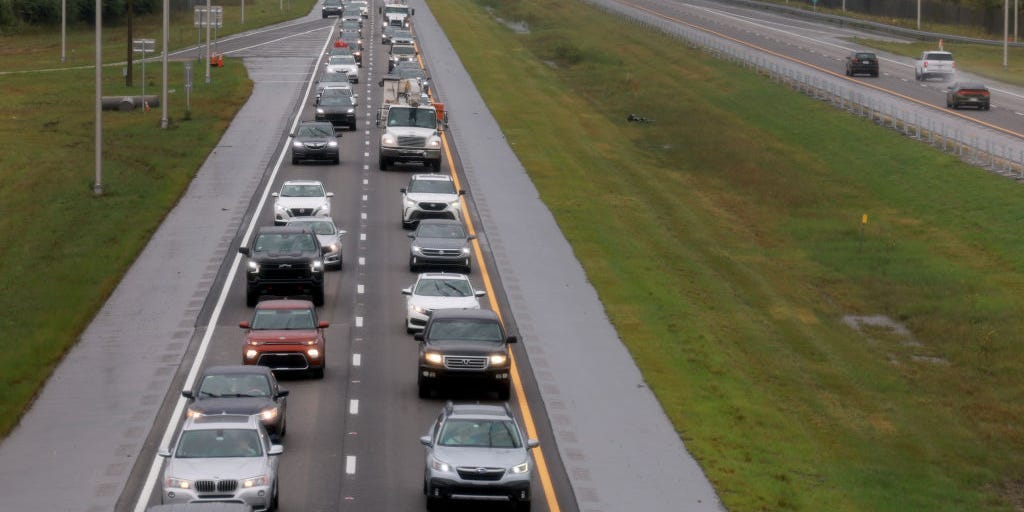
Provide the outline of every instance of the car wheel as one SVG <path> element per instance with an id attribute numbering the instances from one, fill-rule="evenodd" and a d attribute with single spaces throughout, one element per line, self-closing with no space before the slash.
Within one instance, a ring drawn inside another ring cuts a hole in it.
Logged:
<path id="1" fill-rule="evenodd" d="M 515 502 L 515 508 L 516 512 L 530 512 L 531 508 L 531 501 L 519 501 Z"/>
<path id="2" fill-rule="evenodd" d="M 418 270 L 418 265 L 414 262 L 414 257 L 410 256 L 409 264 L 409 268 L 411 272 L 417 272 Z"/>
<path id="3" fill-rule="evenodd" d="M 273 511 L 278 509 L 279 503 L 279 490 L 278 482 L 275 481 L 274 488 L 274 493 L 268 508 L 269 511 Z"/>
<path id="4" fill-rule="evenodd" d="M 442 499 L 428 496 L 426 500 L 426 509 L 430 512 L 437 512 L 443 510 L 443 503 Z"/>
<path id="5" fill-rule="evenodd" d="M 298 165 L 299 163 L 299 158 L 293 155 L 292 160 L 292 164 L 294 165 Z"/>
<path id="6" fill-rule="evenodd" d="M 510 399 L 511 393 L 511 388 L 509 383 L 498 389 L 497 392 L 498 399 L 502 401 L 506 401 Z"/>
<path id="7" fill-rule="evenodd" d="M 337 165 L 340 164 L 340 156 L 335 156 L 333 159 L 333 164 Z"/>
<path id="8" fill-rule="evenodd" d="M 403 229 L 411 229 L 414 227 L 414 223 L 411 221 L 402 220 L 401 224 Z"/>
<path id="9" fill-rule="evenodd" d="M 357 127 L 358 126 L 354 123 L 353 123 L 349 125 L 350 132 L 351 131 L 356 131 Z"/>
<path id="10" fill-rule="evenodd" d="M 990 105 L 987 104 L 983 106 L 983 110 L 989 111 L 988 110 L 990 109 Z"/>
<path id="11" fill-rule="evenodd" d="M 247 290 L 246 297 L 246 303 L 248 307 L 253 307 L 257 305 L 259 297 L 258 293 L 252 290 Z"/>
<path id="12" fill-rule="evenodd" d="M 379 170 L 384 171 L 386 171 L 389 164 L 388 160 L 382 155 L 380 156 L 379 157 Z"/>
<path id="13" fill-rule="evenodd" d="M 879 76 L 879 72 L 875 71 L 876 72 L 872 72 L 871 76 L 877 78 Z"/>
<path id="14" fill-rule="evenodd" d="M 322 287 L 321 288 L 317 288 L 313 290 L 313 298 L 312 302 L 317 306 L 323 306 L 325 301 L 324 300 L 324 291 Z"/>
<path id="15" fill-rule="evenodd" d="M 432 394 L 432 386 L 421 377 L 418 380 L 418 397 L 421 399 L 427 399 L 431 398 Z"/>
<path id="16" fill-rule="evenodd" d="M 311 371 L 312 377 L 315 379 L 322 379 L 324 375 L 324 369 L 325 368 L 321 367 L 320 368 L 316 368 L 312 370 Z"/>
<path id="17" fill-rule="evenodd" d="M 471 264 L 467 261 L 467 262 L 463 269 L 465 274 L 467 274 L 467 275 L 472 273 L 472 268 Z"/>
<path id="18" fill-rule="evenodd" d="M 442 160 L 438 159 L 430 162 L 430 167 L 432 171 L 432 172 L 436 173 L 440 172 L 441 168 L 441 161 Z"/>
<path id="19" fill-rule="evenodd" d="M 285 416 L 282 420 L 282 423 L 280 428 L 279 439 L 283 439 L 286 434 L 287 430 L 287 421 Z"/>

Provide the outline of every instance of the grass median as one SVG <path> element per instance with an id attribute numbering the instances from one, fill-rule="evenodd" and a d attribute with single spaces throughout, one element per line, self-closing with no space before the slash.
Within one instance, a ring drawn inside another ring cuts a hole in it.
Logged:
<path id="1" fill-rule="evenodd" d="M 0 241 L 0 332 L 5 333 L 0 342 L 0 388 L 0 437 L 9 433 L 53 369 L 94 316 L 167 213 L 177 201 L 252 90 L 252 83 L 240 61 L 229 59 L 225 67 L 212 69 L 212 84 L 203 83 L 202 65 L 195 63 L 190 115 L 186 115 L 183 62 L 172 62 L 169 69 L 169 129 L 160 129 L 161 111 L 103 112 L 103 197 L 92 196 L 94 173 L 94 71 L 81 52 L 58 71 L 0 74 L 0 139 L 8 144 L 0 159 Z M 59 39 L 45 43 L 42 29 L 27 29 L 18 34 L 0 37 L 0 71 L 26 71 L 59 63 Z M 140 94 L 141 76 L 137 74 L 135 88 L 125 88 L 121 67 L 104 67 L 103 88 L 104 95 Z M 263 15 L 249 3 L 246 29 L 300 15 L 277 13 L 277 3 Z M 159 94 L 160 65 L 149 65 L 146 70 L 147 94 Z M 124 58 L 124 42 L 112 42 L 104 53 L 105 63 Z M 94 32 L 83 27 L 69 31 L 68 41 L 87 41 Z M 314 0 L 286 4 L 303 15 L 309 12 Z M 140 17 L 136 26 L 156 26 L 159 17 Z M 138 340 L 144 344 L 160 340 Z"/>
<path id="2" fill-rule="evenodd" d="M 1024 214 L 1017 183 L 965 165 L 956 159 L 709 56 L 678 41 L 610 17 L 578 2 L 430 0 L 429 4 L 596 287 L 610 317 L 675 426 L 731 511 L 870 511 L 1015 510 L 1022 504 L 1022 376 L 1021 321 L 1024 251 L 1018 225 Z M 626 122 L 631 113 L 651 122 Z"/>

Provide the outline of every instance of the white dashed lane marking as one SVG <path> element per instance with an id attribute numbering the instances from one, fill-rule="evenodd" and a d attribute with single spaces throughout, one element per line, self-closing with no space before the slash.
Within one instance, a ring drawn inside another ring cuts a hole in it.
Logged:
<path id="1" fill-rule="evenodd" d="M 352 357 L 352 364 L 355 368 L 361 365 L 361 354 L 355 353 Z"/>
<path id="2" fill-rule="evenodd" d="M 355 474 L 356 470 L 356 457 L 351 455 L 346 457 L 345 472 L 350 475 Z"/>
<path id="3" fill-rule="evenodd" d="M 358 414 L 359 406 L 359 400 L 357 399 L 352 399 L 350 400 L 349 409 L 349 414 L 353 415 L 357 415 Z"/>

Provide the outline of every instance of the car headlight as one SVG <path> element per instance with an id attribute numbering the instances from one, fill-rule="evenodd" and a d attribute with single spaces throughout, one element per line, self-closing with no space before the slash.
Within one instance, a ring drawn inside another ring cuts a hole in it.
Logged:
<path id="1" fill-rule="evenodd" d="M 313 348 L 307 350 L 307 353 L 310 358 L 314 359 L 318 359 L 320 354 L 319 355 L 319 351 L 320 350 Z"/>
<path id="2" fill-rule="evenodd" d="M 279 413 L 279 407 L 273 407 L 265 409 L 260 412 L 260 417 L 261 421 L 272 421 L 276 419 Z"/>
<path id="3" fill-rule="evenodd" d="M 200 417 L 204 415 L 200 412 L 190 407 L 187 411 L 187 418 Z"/>
<path id="4" fill-rule="evenodd" d="M 339 144 L 335 141 L 331 141 L 329 142 L 328 143 L 328 147 L 337 147 L 338 145 Z"/>
<path id="5" fill-rule="evenodd" d="M 166 487 L 182 489 L 187 489 L 191 488 L 191 482 L 188 480 L 171 477 L 167 477 L 165 481 L 165 485 Z"/>
<path id="6" fill-rule="evenodd" d="M 439 460 L 435 458 L 431 458 L 431 466 L 433 470 L 444 472 L 451 472 L 452 468 L 448 463 Z"/>
<path id="7" fill-rule="evenodd" d="M 462 254 L 465 255 L 469 255 L 471 251 L 469 247 L 467 246 L 462 248 Z"/>
<path id="8" fill-rule="evenodd" d="M 317 108 L 316 111 L 317 114 L 324 114 L 325 112 L 323 108 Z"/>
<path id="9" fill-rule="evenodd" d="M 385 134 L 380 141 L 383 146 L 396 146 L 396 139 L 393 135 L 389 134 Z"/>
<path id="10" fill-rule="evenodd" d="M 354 108 L 350 108 L 345 111 L 349 114 L 353 114 L 354 112 Z M 336 143 L 335 144 L 336 146 Z"/>
<path id="11" fill-rule="evenodd" d="M 322 270 L 323 269 L 323 265 L 322 261 L 318 260 L 316 260 L 312 262 L 311 267 L 314 272 L 318 272 Z"/>
<path id="12" fill-rule="evenodd" d="M 512 467 L 510 471 L 514 474 L 521 474 L 525 473 L 529 471 L 529 462 L 527 461 Z"/>
<path id="13" fill-rule="evenodd" d="M 329 252 L 337 252 L 340 248 L 341 247 L 337 244 L 329 244 L 328 247 Z"/>
<path id="14" fill-rule="evenodd" d="M 266 486 L 269 482 L 269 478 L 265 475 L 262 475 L 254 477 L 245 479 L 242 482 L 242 488 L 251 488 L 257 486 Z"/>
<path id="15" fill-rule="evenodd" d="M 417 202 L 415 200 L 407 199 L 405 202 L 406 207 L 408 207 L 412 208 L 417 206 Z"/>
<path id="16" fill-rule="evenodd" d="M 296 148 L 301 148 L 303 147 L 303 143 L 299 141 L 294 141 L 293 143 L 293 147 Z M 319 109 L 318 108 L 318 113 L 323 113 L 319 111 Z"/>
<path id="17" fill-rule="evenodd" d="M 441 143 L 440 139 L 431 139 L 428 144 L 428 148 L 429 147 L 433 149 L 436 149 L 441 147 Z"/>
<path id="18" fill-rule="evenodd" d="M 248 264 L 248 271 L 252 273 L 258 273 L 260 269 L 259 264 L 253 261 L 249 261 Z"/>
<path id="19" fill-rule="evenodd" d="M 449 208 L 450 207 L 460 208 L 461 207 L 461 203 L 459 200 L 455 200 L 448 203 Z"/>
<path id="20" fill-rule="evenodd" d="M 286 210 L 286 208 L 278 203 L 275 202 L 274 207 L 275 211 L 280 212 L 285 212 Z"/>
<path id="21" fill-rule="evenodd" d="M 250 349 L 246 351 L 246 358 L 251 360 L 256 358 L 259 352 L 253 349 Z"/>
<path id="22" fill-rule="evenodd" d="M 499 365 L 504 364 L 507 360 L 507 355 L 503 354 L 492 354 L 489 358 L 489 362 L 493 365 Z"/>
<path id="23" fill-rule="evenodd" d="M 429 314 L 430 310 L 417 305 L 412 305 L 411 309 L 415 312 L 421 314 Z"/>
<path id="24" fill-rule="evenodd" d="M 424 355 L 424 359 L 428 362 L 435 364 L 441 364 L 443 360 L 443 356 L 439 353 L 433 352 L 426 352 Z"/>

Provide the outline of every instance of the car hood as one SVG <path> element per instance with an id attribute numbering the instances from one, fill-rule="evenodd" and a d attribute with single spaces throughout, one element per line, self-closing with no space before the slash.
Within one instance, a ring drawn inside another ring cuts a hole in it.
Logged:
<path id="1" fill-rule="evenodd" d="M 358 64 L 334 64 L 327 66 L 327 72 L 343 73 L 353 74 L 358 73 Z"/>
<path id="2" fill-rule="evenodd" d="M 236 457 L 214 458 L 183 458 L 171 457 L 168 461 L 165 471 L 165 475 L 188 480 L 198 480 L 243 479 L 261 475 L 268 473 L 270 469 L 264 457 Z"/>
<path id="3" fill-rule="evenodd" d="M 458 199 L 458 194 L 428 193 L 407 193 L 407 199 L 420 202 L 450 203 Z"/>
<path id="4" fill-rule="evenodd" d="M 317 108 L 321 109 L 325 112 L 347 112 L 350 110 L 354 110 L 355 106 L 350 104 L 349 105 L 339 104 L 332 104 L 328 105 L 318 105 Z"/>
<path id="5" fill-rule="evenodd" d="M 461 249 L 467 245 L 467 239 L 459 238 L 428 238 L 418 237 L 413 240 L 413 244 L 418 245 L 421 247 L 437 249 Z"/>
<path id="6" fill-rule="evenodd" d="M 507 469 L 526 461 L 528 457 L 525 448 L 511 448 L 507 449 L 470 447 L 451 447 L 438 445 L 434 447 L 433 454 L 437 459 L 456 467 L 502 467 Z"/>
<path id="7" fill-rule="evenodd" d="M 287 253 L 277 252 L 253 252 L 249 259 L 262 265 L 265 264 L 273 265 L 282 264 L 300 264 L 308 265 L 313 261 L 319 260 L 320 254 L 310 251 L 296 251 Z"/>
<path id="8" fill-rule="evenodd" d="M 318 338 L 316 330 L 310 329 L 297 330 L 291 329 L 289 330 L 250 330 L 246 336 L 247 341 L 254 342 L 261 344 L 304 344 L 309 340 Z"/>
<path id="9" fill-rule="evenodd" d="M 387 126 L 387 132 L 397 137 L 403 137 L 407 136 L 429 138 L 436 135 L 436 130 L 432 128 L 425 128 L 402 126 Z"/>
<path id="10" fill-rule="evenodd" d="M 334 235 L 316 235 L 322 247 L 326 247 L 332 244 L 336 244 L 340 247 L 342 246 L 341 237 Z"/>
<path id="11" fill-rule="evenodd" d="M 325 197 L 277 197 L 277 205 L 288 208 L 317 208 L 328 202 Z"/>
<path id="12" fill-rule="evenodd" d="M 408 301 L 414 305 L 431 310 L 446 309 L 479 309 L 479 301 L 475 296 L 465 297 L 449 297 L 427 296 L 411 296 Z"/>
<path id="13" fill-rule="evenodd" d="M 435 339 L 425 342 L 428 349 L 442 350 L 447 353 L 463 355 L 484 355 L 503 352 L 505 347 L 503 343 L 493 342 L 468 341 L 460 340 L 447 340 Z"/>
<path id="14" fill-rule="evenodd" d="M 265 409 L 273 407 L 277 405 L 274 401 L 267 397 L 224 397 L 220 398 L 204 398 L 197 400 L 190 404 L 189 408 L 205 415 L 228 414 L 250 415 L 259 413 Z"/>
<path id="15" fill-rule="evenodd" d="M 334 140 L 336 140 L 327 136 L 319 137 L 307 136 L 295 139 L 299 142 L 306 144 L 327 143 Z"/>

